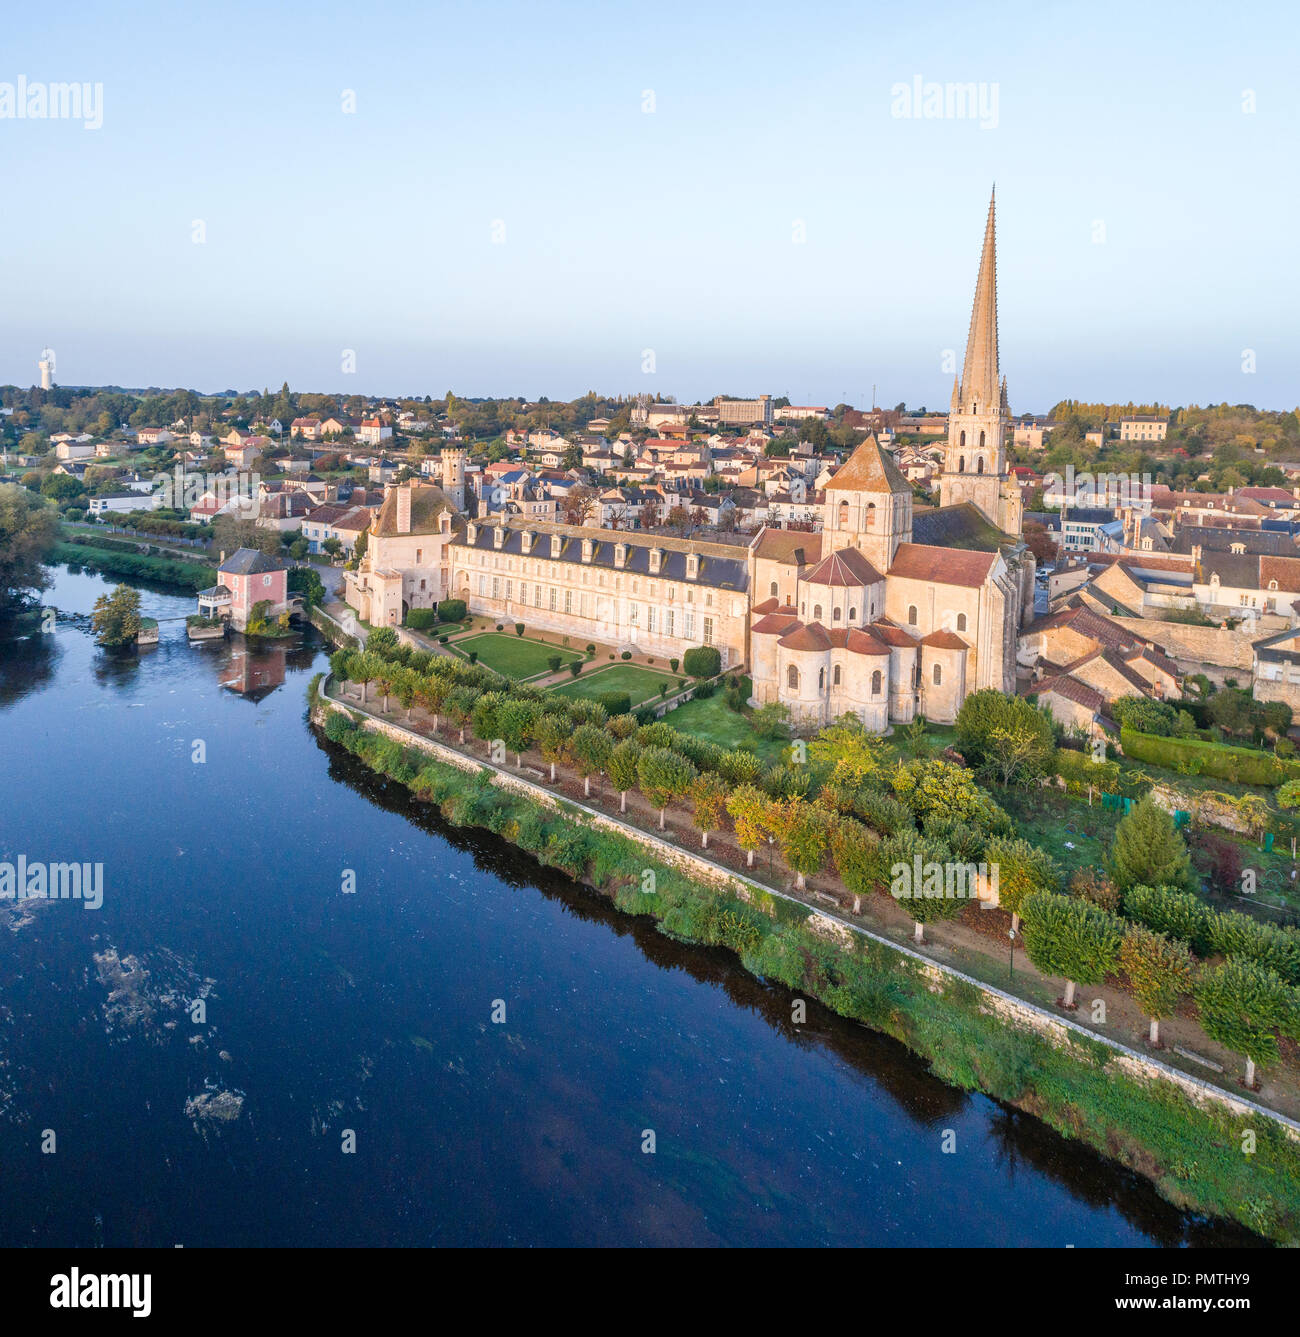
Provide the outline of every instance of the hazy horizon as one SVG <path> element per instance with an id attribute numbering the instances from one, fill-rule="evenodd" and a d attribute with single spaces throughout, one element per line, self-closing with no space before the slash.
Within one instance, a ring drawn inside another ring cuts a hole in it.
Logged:
<path id="1" fill-rule="evenodd" d="M 591 388 L 691 401 L 719 393 L 788 395 L 796 403 L 899 403 L 944 409 L 965 340 L 989 189 L 997 181 L 1001 350 L 1012 412 L 1044 411 L 1060 400 L 1295 406 L 1297 280 L 1288 255 L 1296 189 L 1287 170 L 1300 121 L 1289 62 L 1300 23 L 1281 5 L 1256 6 L 1251 24 L 1192 23 L 1186 6 L 1094 6 L 1084 32 L 1076 7 L 1014 4 L 992 15 L 946 4 L 915 12 L 828 2 L 798 11 L 758 3 L 738 25 L 730 10 L 672 3 L 618 13 L 594 4 L 352 7 L 287 4 L 271 12 L 234 0 L 217 28 L 153 2 L 136 6 L 128 22 L 80 4 L 13 14 L 0 74 L 0 132 L 13 187 L 0 232 L 12 262 L 0 339 L 0 383 L 34 384 L 40 350 L 53 347 L 59 384 L 290 387 L 345 394 L 576 398 Z M 3 111 L 5 96 L 39 81 L 97 86 L 95 127 Z"/>

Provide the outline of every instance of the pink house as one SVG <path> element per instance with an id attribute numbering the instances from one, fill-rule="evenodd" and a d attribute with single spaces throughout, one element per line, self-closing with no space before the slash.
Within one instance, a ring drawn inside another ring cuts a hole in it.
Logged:
<path id="1" fill-rule="evenodd" d="M 276 617 L 288 608 L 287 582 L 288 568 L 285 562 L 254 549 L 241 548 L 219 565 L 220 584 L 201 592 L 198 597 L 198 612 L 206 617 L 228 617 L 235 629 L 244 632 L 255 605 L 264 601 L 269 604 L 268 617 Z"/>

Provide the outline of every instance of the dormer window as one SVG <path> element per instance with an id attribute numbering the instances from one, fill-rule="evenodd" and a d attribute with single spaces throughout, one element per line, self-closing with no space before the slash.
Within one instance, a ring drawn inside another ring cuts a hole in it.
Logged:
<path id="1" fill-rule="evenodd" d="M 658 548 L 651 548 L 649 555 L 649 565 L 650 573 L 656 575 L 660 573 L 663 553 L 663 550 Z"/>
<path id="2" fill-rule="evenodd" d="M 552 558 L 559 558 L 563 542 L 562 536 L 555 534 L 551 536 L 551 545 L 550 554 Z"/>
<path id="3" fill-rule="evenodd" d="M 470 544 L 475 544 L 478 536 L 479 527 L 476 522 L 471 521 L 468 525 L 467 530 L 467 537 Z"/>
<path id="4" fill-rule="evenodd" d="M 505 528 L 504 524 L 499 524 L 494 528 L 493 539 L 494 548 L 499 549 L 503 546 L 505 535 Z"/>
<path id="5" fill-rule="evenodd" d="M 524 555 L 530 554 L 532 550 L 533 538 L 532 532 L 525 530 L 522 534 L 522 551 Z"/>
<path id="6" fill-rule="evenodd" d="M 697 578 L 699 570 L 699 558 L 696 553 L 688 554 L 686 568 L 688 580 Z"/>
<path id="7" fill-rule="evenodd" d="M 1268 586 L 1268 590 L 1274 591 L 1278 589 L 1278 582 L 1275 580 L 1270 580 Z"/>
<path id="8" fill-rule="evenodd" d="M 624 543 L 615 544 L 614 554 L 615 566 L 620 569 L 625 568 L 628 549 L 628 545 Z"/>
<path id="9" fill-rule="evenodd" d="M 591 562 L 594 549 L 594 545 L 592 540 L 584 538 L 582 541 L 582 560 L 585 564 Z"/>

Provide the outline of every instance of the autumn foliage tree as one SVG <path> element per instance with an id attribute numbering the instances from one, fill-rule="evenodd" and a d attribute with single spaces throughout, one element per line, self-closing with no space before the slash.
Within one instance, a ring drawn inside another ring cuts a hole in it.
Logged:
<path id="1" fill-rule="evenodd" d="M 718 828 L 724 814 L 727 789 L 720 777 L 710 771 L 698 775 L 691 787 L 690 794 L 693 806 L 693 823 L 702 834 L 702 847 L 707 849 L 709 832 Z"/>
<path id="2" fill-rule="evenodd" d="M 755 850 L 760 847 L 767 835 L 766 817 L 770 799 L 753 784 L 743 784 L 732 790 L 726 800 L 726 810 L 732 819 L 737 842 L 746 852 L 747 866 L 752 867 Z"/>

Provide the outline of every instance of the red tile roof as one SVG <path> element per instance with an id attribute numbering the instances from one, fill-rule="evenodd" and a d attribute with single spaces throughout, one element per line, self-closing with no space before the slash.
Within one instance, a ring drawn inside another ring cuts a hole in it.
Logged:
<path id="1" fill-rule="evenodd" d="M 925 581 L 937 584 L 977 587 L 985 582 L 999 554 L 972 550 L 947 549 L 905 542 L 899 546 L 889 570 L 890 575 Z"/>

